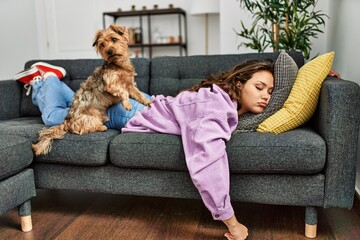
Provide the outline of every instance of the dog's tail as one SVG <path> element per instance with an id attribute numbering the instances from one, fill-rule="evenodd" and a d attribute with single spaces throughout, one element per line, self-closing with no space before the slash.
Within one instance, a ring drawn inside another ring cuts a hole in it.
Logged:
<path id="1" fill-rule="evenodd" d="M 61 125 L 48 128 L 44 128 L 39 131 L 39 134 L 38 143 L 32 145 L 35 155 L 44 155 L 50 152 L 52 145 L 53 140 L 56 139 L 62 139 L 67 132 L 65 129 L 65 126 L 64 121 Z"/>

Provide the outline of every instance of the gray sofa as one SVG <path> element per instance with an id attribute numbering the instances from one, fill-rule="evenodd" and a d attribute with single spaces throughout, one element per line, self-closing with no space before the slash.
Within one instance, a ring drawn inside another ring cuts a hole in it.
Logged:
<path id="1" fill-rule="evenodd" d="M 307 230 L 306 235 L 312 238 L 316 232 L 316 209 L 334 207 L 351 208 L 353 203 L 359 123 L 360 87 L 354 82 L 331 78 L 327 78 L 323 84 L 317 109 L 312 119 L 305 125 L 293 130 L 277 135 L 266 133 L 253 132 L 234 134 L 227 146 L 231 175 L 231 196 L 233 201 L 237 201 L 284 205 L 304 206 Z M 89 134 L 83 136 L 68 134 L 61 140 L 55 140 L 51 153 L 45 156 L 34 157 L 30 166 L 34 171 L 36 189 L 65 189 L 122 194 L 184 198 L 200 198 L 191 180 L 187 171 L 180 137 L 166 134 L 145 134 L 133 133 L 121 134 L 118 130 L 109 129 L 108 131 Z M 279 53 L 266 53 L 262 54 L 250 54 L 174 57 L 159 57 L 152 59 L 133 59 L 137 74 L 136 79 L 138 87 L 143 91 L 153 95 L 173 95 L 205 78 L 210 74 L 229 69 L 240 62 L 257 58 L 270 58 L 275 60 Z M 0 81 L 0 135 L 6 135 L 9 142 L 16 141 L 15 136 L 35 142 L 40 128 L 44 127 L 38 110 L 27 96 L 21 84 L 12 80 Z M 66 68 L 67 74 L 63 81 L 76 91 L 81 82 L 91 74 L 95 67 L 103 64 L 101 59 L 79 59 L 75 60 L 48 60 L 52 64 Z M 290 53 L 300 68 L 304 63 L 303 56 L 295 51 Z M 0 155 L 1 164 L 10 165 L 14 163 L 2 160 L 7 156 Z M 33 60 L 26 63 L 26 67 L 39 60 Z M 30 150 L 30 145 L 23 145 L 23 149 Z M 14 157 L 21 153 L 13 150 Z M 0 174 L 2 180 L 7 177 Z"/>

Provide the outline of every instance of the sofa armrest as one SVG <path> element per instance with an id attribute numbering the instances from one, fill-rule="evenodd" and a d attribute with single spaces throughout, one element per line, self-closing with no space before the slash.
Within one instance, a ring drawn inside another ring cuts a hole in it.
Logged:
<path id="1" fill-rule="evenodd" d="M 4 80 L 0 81 L 0 120 L 6 120 L 15 118 L 19 117 L 20 107 L 21 93 L 21 89 L 19 83 L 18 83 L 13 80 Z"/>
<path id="2" fill-rule="evenodd" d="M 325 192 L 324 207 L 334 207 L 351 208 L 353 203 L 355 184 L 357 155 L 360 115 L 360 88 L 358 84 L 354 82 L 328 77 L 324 82 L 322 86 L 318 106 L 312 122 L 316 131 L 323 137 L 326 143 L 327 151 L 326 163 L 324 169 L 325 179 Z"/>

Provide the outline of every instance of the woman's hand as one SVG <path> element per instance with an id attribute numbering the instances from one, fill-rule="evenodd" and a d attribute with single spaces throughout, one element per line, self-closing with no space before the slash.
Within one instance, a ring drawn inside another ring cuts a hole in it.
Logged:
<path id="1" fill-rule="evenodd" d="M 328 75 L 328 76 L 332 77 L 341 78 L 341 75 L 336 71 L 335 71 L 333 67 L 332 67 Z"/>

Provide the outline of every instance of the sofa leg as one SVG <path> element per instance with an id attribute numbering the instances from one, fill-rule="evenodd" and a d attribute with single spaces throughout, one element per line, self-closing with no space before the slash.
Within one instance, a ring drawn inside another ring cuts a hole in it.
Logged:
<path id="1" fill-rule="evenodd" d="M 31 215 L 27 216 L 21 216 L 21 228 L 23 232 L 30 232 L 32 229 L 32 222 Z"/>
<path id="2" fill-rule="evenodd" d="M 317 211 L 315 207 L 306 207 L 305 212 L 305 236 L 308 238 L 316 238 L 317 234 Z"/>
<path id="3" fill-rule="evenodd" d="M 305 224 L 305 236 L 308 238 L 316 238 L 317 234 L 317 224 L 313 225 L 307 224 Z"/>
<path id="4" fill-rule="evenodd" d="M 18 215 L 20 216 L 21 220 L 21 230 L 24 232 L 28 232 L 32 230 L 32 226 L 31 211 L 31 201 L 29 200 L 25 202 L 18 207 Z"/>

